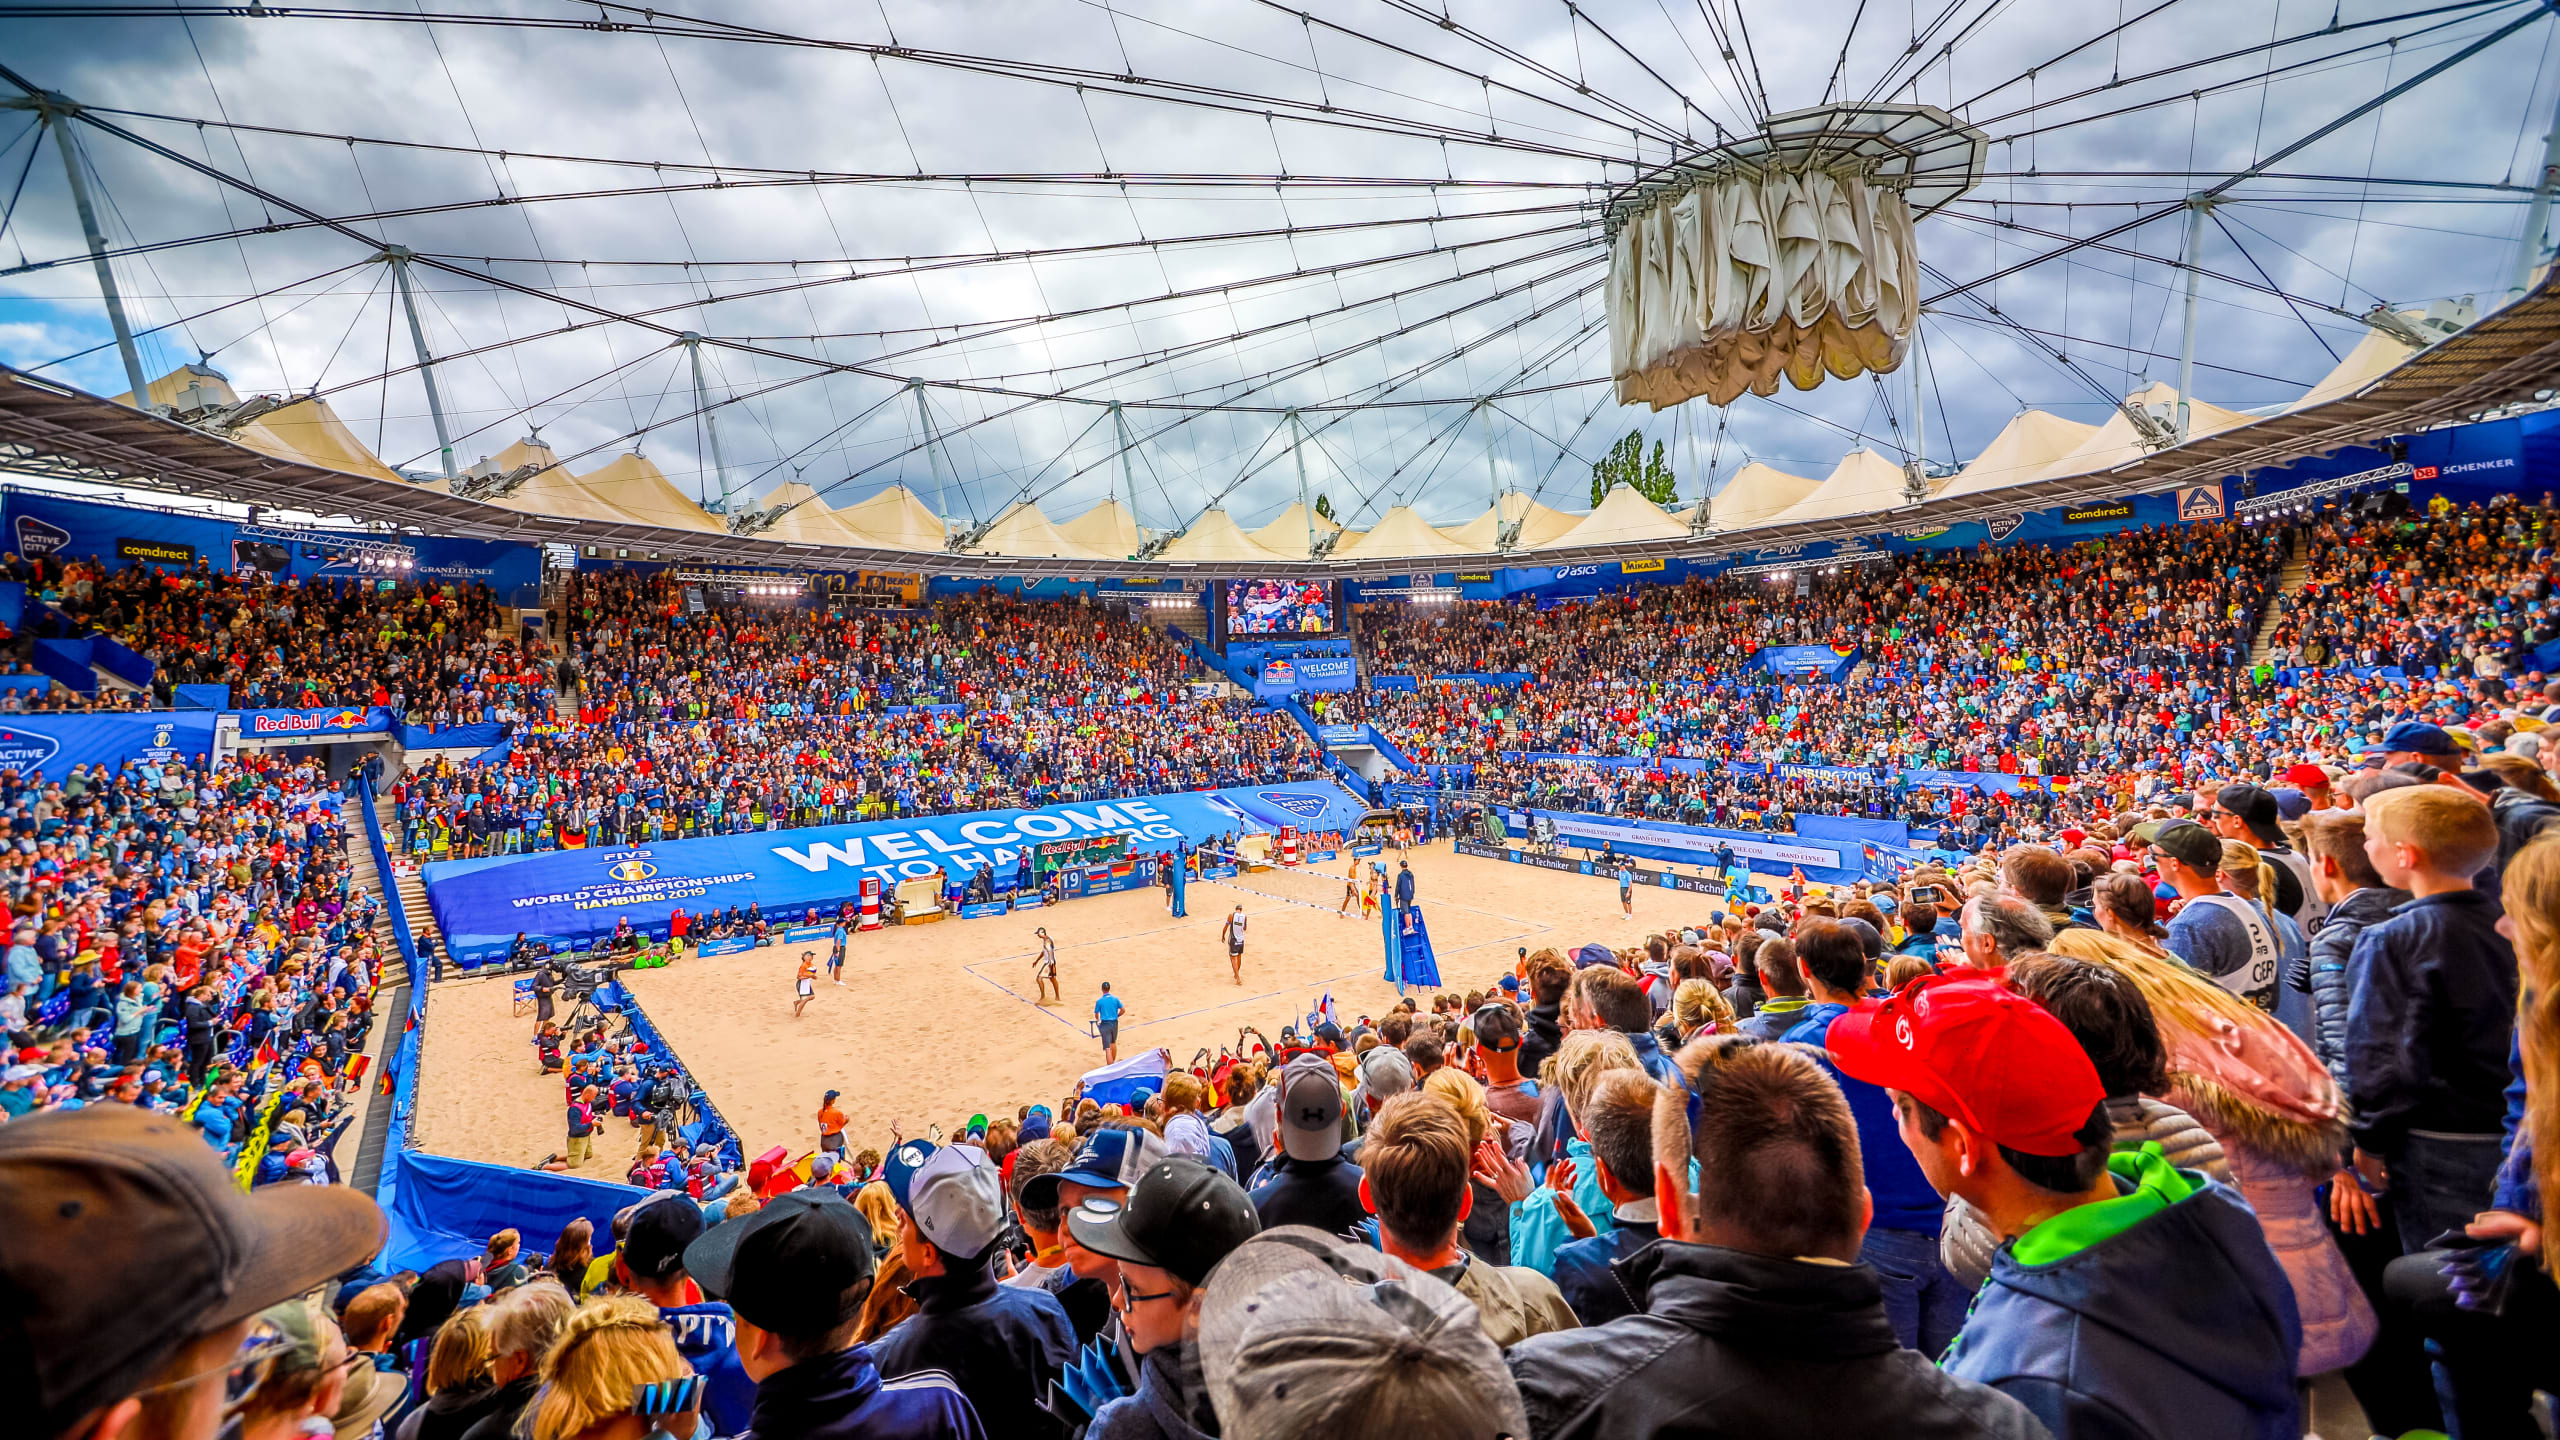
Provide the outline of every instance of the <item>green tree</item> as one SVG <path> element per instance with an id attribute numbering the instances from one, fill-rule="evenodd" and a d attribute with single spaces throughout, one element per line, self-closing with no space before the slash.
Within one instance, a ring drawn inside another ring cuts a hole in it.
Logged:
<path id="1" fill-rule="evenodd" d="M 1592 467 L 1591 502 L 1596 508 L 1611 489 L 1622 482 L 1631 486 L 1640 494 L 1659 505 L 1668 505 L 1676 501 L 1676 477 L 1668 462 L 1664 444 L 1657 440 L 1649 457 L 1645 454 L 1641 434 L 1632 430 Z"/>
<path id="2" fill-rule="evenodd" d="M 1336 516 L 1328 496 L 1320 492 L 1315 499 L 1314 511 L 1317 516 L 1329 520 L 1334 520 Z"/>

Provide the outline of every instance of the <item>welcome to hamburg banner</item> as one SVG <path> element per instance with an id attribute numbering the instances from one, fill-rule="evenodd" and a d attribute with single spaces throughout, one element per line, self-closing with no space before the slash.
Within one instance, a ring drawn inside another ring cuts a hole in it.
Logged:
<path id="1" fill-rule="evenodd" d="M 1304 831 L 1351 831 L 1367 808 L 1329 783 L 1301 782 L 878 822 L 699 838 L 645 846 L 563 851 L 432 863 L 421 871 L 431 908 L 452 955 L 466 965 L 506 955 L 517 933 L 580 946 L 607 935 L 626 915 L 636 928 L 661 938 L 675 909 L 697 914 L 756 903 L 772 918 L 790 917 L 812 907 L 827 911 L 857 897 L 866 878 L 890 885 L 944 873 L 955 878 L 989 866 L 997 889 L 1009 889 L 1025 845 L 1084 834 L 1125 833 L 1141 855 L 1230 833 L 1259 833 L 1291 827 Z"/>

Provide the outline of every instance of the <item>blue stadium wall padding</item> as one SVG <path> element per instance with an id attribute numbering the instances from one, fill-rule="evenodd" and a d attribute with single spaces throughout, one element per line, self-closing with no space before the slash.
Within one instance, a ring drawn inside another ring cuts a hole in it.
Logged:
<path id="1" fill-rule="evenodd" d="M 415 724 L 405 725 L 402 730 L 402 742 L 405 749 L 437 748 L 482 749 L 496 745 L 507 737 L 508 727 L 500 722 L 479 722 L 437 729 Z"/>
<path id="2" fill-rule="evenodd" d="M 156 674 L 156 664 L 107 634 L 91 636 L 91 663 L 123 681 L 140 689 L 148 689 Z"/>
<path id="3" fill-rule="evenodd" d="M 38 671 L 69 688 L 84 695 L 96 693 L 99 681 L 91 666 L 93 648 L 89 638 L 76 639 L 38 639 L 33 643 L 31 661 Z"/>
<path id="4" fill-rule="evenodd" d="M 1908 848 L 1912 842 L 1908 823 L 1858 817 L 1798 814 L 1795 818 L 1794 833 L 1803 837 L 1820 840 L 1842 840 L 1857 844 L 1871 844 L 1899 849 Z"/>
<path id="5" fill-rule="evenodd" d="M 550 1172 L 494 1165 L 411 1151 L 402 1155 L 396 1188 L 386 1203 L 390 1230 L 381 1264 L 386 1270 L 422 1269 L 439 1261 L 482 1253 L 489 1235 L 511 1227 L 523 1233 L 527 1250 L 547 1253 L 562 1228 L 575 1217 L 588 1217 L 600 1238 L 610 1238 L 613 1214 L 653 1193 L 636 1187 Z"/>
<path id="6" fill-rule="evenodd" d="M 174 686 L 172 692 L 174 708 L 185 710 L 222 710 L 230 708 L 230 687 L 226 684 L 187 684 Z"/>
<path id="7" fill-rule="evenodd" d="M 583 849 L 431 863 L 421 873 L 448 954 L 467 966 L 504 956 L 518 933 L 579 946 L 608 935 L 626 914 L 638 930 L 663 937 L 674 909 L 696 914 L 755 903 L 768 915 L 793 915 L 812 907 L 826 912 L 859 897 L 862 881 L 965 875 L 980 866 L 992 866 L 999 890 L 1008 889 L 1024 844 L 1104 832 L 1130 835 L 1136 853 L 1148 854 L 1230 833 L 1351 831 L 1366 807 L 1332 783 L 1315 781 L 1148 795 L 1123 799 L 688 839 L 641 846 Z"/>

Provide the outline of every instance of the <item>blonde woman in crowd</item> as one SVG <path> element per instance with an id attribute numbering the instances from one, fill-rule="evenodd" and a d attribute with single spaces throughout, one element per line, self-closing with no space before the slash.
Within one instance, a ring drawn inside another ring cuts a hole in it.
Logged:
<path id="1" fill-rule="evenodd" d="M 1540 1085 L 1557 1090 L 1574 1135 L 1565 1145 L 1565 1157 L 1548 1166 L 1544 1184 L 1512 1207 L 1512 1263 L 1552 1276 L 1555 1251 L 1568 1240 L 1587 1238 L 1614 1226 L 1613 1207 L 1599 1186 L 1589 1143 L 1574 1117 L 1602 1075 L 1613 1070 L 1642 1068 L 1631 1043 L 1617 1031 L 1580 1029 L 1568 1033 L 1561 1048 L 1542 1066 Z"/>
<path id="2" fill-rule="evenodd" d="M 489 1307 L 477 1306 L 455 1313 L 435 1334 L 423 1380 L 425 1402 L 409 1412 L 395 1429 L 396 1440 L 457 1440 L 486 1413 L 493 1390 L 488 1374 L 492 1355 L 488 1325 Z"/>
<path id="3" fill-rule="evenodd" d="M 684 1381 L 694 1374 L 653 1304 L 634 1295 L 589 1302 L 572 1315 L 543 1361 L 541 1396 L 531 1409 L 530 1440 L 642 1440 L 657 1429 L 688 1440 L 697 1430 L 699 1405 L 679 1413 L 636 1414 L 642 1387 Z"/>

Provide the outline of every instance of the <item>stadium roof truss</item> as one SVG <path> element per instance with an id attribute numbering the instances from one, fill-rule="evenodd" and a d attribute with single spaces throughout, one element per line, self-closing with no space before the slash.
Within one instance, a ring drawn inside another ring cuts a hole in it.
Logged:
<path id="1" fill-rule="evenodd" d="M 2353 393 L 2162 449 L 2120 466 L 1860 514 L 1637 542 L 1460 555 L 1184 564 L 1159 560 L 1016 557 L 806 543 L 632 523 L 547 517 L 452 495 L 440 489 L 280 460 L 217 436 L 7 367 L 0 367 L 0 470 L 354 518 L 389 531 L 526 543 L 559 543 L 667 561 L 810 570 L 893 569 L 968 576 L 1103 577 L 1202 574 L 1325 574 L 1350 579 L 1434 571 L 1664 557 L 1699 559 L 1946 526 L 1977 519 L 2201 484 L 2292 463 L 2341 448 L 2461 422 L 2560 386 L 2560 288 L 2549 275 L 2524 297 L 2411 358 Z"/>

